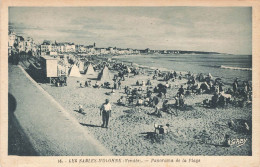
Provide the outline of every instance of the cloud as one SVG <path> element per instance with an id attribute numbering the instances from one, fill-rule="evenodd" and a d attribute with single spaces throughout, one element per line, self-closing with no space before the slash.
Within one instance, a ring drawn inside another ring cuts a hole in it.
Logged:
<path id="1" fill-rule="evenodd" d="M 21 7 L 14 7 L 9 10 L 10 19 L 9 21 L 10 25 L 15 26 L 18 32 L 32 37 L 39 42 L 46 39 L 61 41 L 69 41 L 86 44 L 96 42 L 98 46 L 106 47 L 111 46 L 139 48 L 168 49 L 198 50 L 213 51 L 232 53 L 251 53 L 252 26 L 251 21 L 251 8 L 220 8 L 198 7 L 104 7 L 83 7 L 47 8 L 33 7 L 29 8 Z"/>

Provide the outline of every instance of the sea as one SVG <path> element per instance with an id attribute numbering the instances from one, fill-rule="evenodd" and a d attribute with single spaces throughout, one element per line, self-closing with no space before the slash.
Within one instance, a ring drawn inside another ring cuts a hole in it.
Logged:
<path id="1" fill-rule="evenodd" d="M 237 76 L 240 81 L 252 81 L 252 55 L 242 55 L 220 54 L 148 54 L 146 55 L 125 55 L 117 56 L 113 57 L 113 58 L 123 62 L 132 63 L 140 67 L 145 67 L 153 69 L 158 69 L 162 71 L 184 71 L 188 72 L 189 71 L 192 73 L 197 74 L 201 73 L 206 74 L 210 73 L 213 77 L 217 78 L 221 78 L 225 82 L 231 84 Z"/>

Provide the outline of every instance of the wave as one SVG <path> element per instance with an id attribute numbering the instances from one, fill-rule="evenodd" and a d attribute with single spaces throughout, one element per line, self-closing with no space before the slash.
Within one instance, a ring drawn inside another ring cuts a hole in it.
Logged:
<path id="1" fill-rule="evenodd" d="M 143 56 L 139 54 L 133 54 L 131 55 L 122 55 L 112 56 L 112 59 L 120 59 L 125 58 L 134 57 Z"/>
<path id="2" fill-rule="evenodd" d="M 159 69 L 157 70 L 164 71 L 170 71 L 172 70 L 162 67 L 157 67 L 151 66 L 141 65 L 134 63 L 132 64 L 134 65 L 141 68 L 146 68 L 154 70 Z"/>
<path id="3" fill-rule="evenodd" d="M 220 68 L 225 69 L 238 70 L 251 71 L 252 71 L 252 68 L 245 68 L 237 67 L 233 67 L 221 65 Z"/>
<path id="4" fill-rule="evenodd" d="M 157 69 L 161 71 L 173 71 L 167 68 L 161 67 L 156 67 L 152 66 L 142 65 L 135 63 L 132 64 L 132 65 L 137 67 L 151 69 L 152 70 L 156 70 Z"/>

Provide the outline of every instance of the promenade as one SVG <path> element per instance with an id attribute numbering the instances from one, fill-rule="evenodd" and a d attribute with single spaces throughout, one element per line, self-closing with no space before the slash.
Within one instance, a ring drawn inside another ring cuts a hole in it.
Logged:
<path id="1" fill-rule="evenodd" d="M 59 156 L 83 156 L 106 155 L 111 155 L 111 153 L 104 148 L 100 143 L 95 140 L 89 132 L 85 129 L 73 118 L 49 95 L 37 86 L 26 74 L 19 66 L 9 65 L 8 69 L 9 71 L 9 86 L 8 90 L 9 94 L 9 154 L 14 155 L 22 155 Z"/>

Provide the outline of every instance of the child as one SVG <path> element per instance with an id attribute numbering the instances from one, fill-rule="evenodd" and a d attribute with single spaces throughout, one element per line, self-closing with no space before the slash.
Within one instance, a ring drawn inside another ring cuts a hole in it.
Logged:
<path id="1" fill-rule="evenodd" d="M 155 129 L 155 133 L 160 134 L 167 134 L 169 131 L 169 126 L 171 126 L 167 123 L 164 127 L 164 125 L 160 125 L 154 124 Z"/>
<path id="2" fill-rule="evenodd" d="M 79 111 L 78 109 L 79 113 L 84 113 L 84 110 L 82 105 L 79 105 Z"/>

